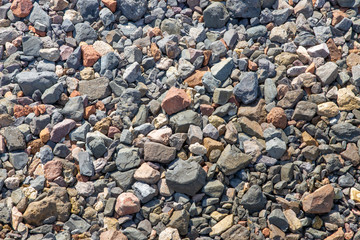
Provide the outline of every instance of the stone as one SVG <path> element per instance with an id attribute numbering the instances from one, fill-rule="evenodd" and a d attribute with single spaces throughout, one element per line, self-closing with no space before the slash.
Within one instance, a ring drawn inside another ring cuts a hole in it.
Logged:
<path id="1" fill-rule="evenodd" d="M 153 142 L 146 142 L 144 145 L 144 160 L 146 161 L 150 161 L 162 163 L 168 163 L 175 159 L 176 155 L 176 148 L 172 147 L 168 147 L 162 144 Z"/>
<path id="2" fill-rule="evenodd" d="M 92 22 L 96 20 L 99 14 L 99 4 L 97 0 L 79 0 L 78 2 L 77 0 L 76 6 L 83 19 L 86 21 Z"/>
<path id="3" fill-rule="evenodd" d="M 245 240 L 250 238 L 250 233 L 248 229 L 240 224 L 236 224 L 231 227 L 222 234 L 221 233 L 221 238 L 225 240 L 229 240 L 238 238 L 240 240 Z"/>
<path id="4" fill-rule="evenodd" d="M 241 205 L 251 213 L 258 212 L 262 210 L 265 206 L 267 202 L 265 195 L 262 193 L 261 188 L 261 187 L 257 185 L 252 185 L 243 196 L 240 202 Z"/>
<path id="5" fill-rule="evenodd" d="M 239 120 L 239 123 L 242 129 L 242 131 L 250 136 L 254 136 L 258 138 L 263 138 L 263 132 L 261 127 L 259 123 L 255 121 L 252 121 L 245 117 L 241 117 Z"/>
<path id="6" fill-rule="evenodd" d="M 247 167 L 250 163 L 252 158 L 251 156 L 243 153 L 234 145 L 227 145 L 223 151 L 222 152 L 217 162 L 222 172 L 226 175 L 231 175 L 242 169 Z"/>
<path id="7" fill-rule="evenodd" d="M 351 199 L 358 203 L 360 202 L 360 191 L 353 187 L 350 189 L 350 199 Z"/>
<path id="8" fill-rule="evenodd" d="M 141 202 L 142 203 L 146 203 L 152 199 L 158 194 L 157 189 L 145 183 L 139 182 L 135 182 L 132 187 L 136 196 Z"/>
<path id="9" fill-rule="evenodd" d="M 63 165 L 62 165 L 61 161 L 57 160 L 51 160 L 53 161 L 48 161 L 44 166 L 44 171 L 45 177 L 48 181 L 52 181 L 58 177 L 61 176 L 62 172 Z"/>
<path id="10" fill-rule="evenodd" d="M 70 98 L 68 102 L 65 104 L 64 108 L 60 111 L 62 115 L 66 118 L 69 118 L 74 120 L 75 121 L 79 121 L 83 118 L 84 110 L 83 98 L 79 96 L 78 97 L 74 97 Z"/>
<path id="11" fill-rule="evenodd" d="M 339 107 L 339 110 L 352 111 L 352 110 L 360 108 L 360 98 L 356 96 L 355 95 L 349 88 L 342 88 L 338 90 L 337 98 L 337 102 Z"/>
<path id="12" fill-rule="evenodd" d="M 218 63 L 217 63 L 211 67 L 211 72 L 213 76 L 217 79 L 221 81 L 225 81 L 229 76 L 234 66 L 233 60 L 230 58 L 226 58 L 228 59 L 223 60 Z"/>
<path id="13" fill-rule="evenodd" d="M 279 159 L 283 156 L 286 151 L 287 147 L 286 148 L 286 143 L 280 139 L 276 137 L 274 138 L 273 138 L 268 141 L 266 141 L 266 150 L 269 156 L 274 158 Z"/>
<path id="14" fill-rule="evenodd" d="M 139 181 L 150 184 L 154 184 L 158 182 L 160 179 L 160 172 L 157 170 L 153 168 L 147 163 L 143 163 L 135 172 L 134 177 L 137 181 Z"/>
<path id="15" fill-rule="evenodd" d="M 6 144 L 8 151 L 22 150 L 26 148 L 26 145 L 25 140 L 23 135 L 18 128 L 14 127 L 5 127 L 0 130 L 0 133 L 5 139 Z"/>
<path id="16" fill-rule="evenodd" d="M 296 106 L 295 110 L 293 114 L 292 119 L 296 120 L 300 120 L 311 121 L 317 112 L 317 106 L 315 103 L 307 101 L 300 101 Z"/>
<path id="17" fill-rule="evenodd" d="M 44 104 L 52 104 L 59 100 L 60 96 L 63 92 L 64 91 L 63 84 L 61 83 L 57 83 L 52 86 L 44 91 L 41 98 Z"/>
<path id="18" fill-rule="evenodd" d="M 229 19 L 229 15 L 225 5 L 220 2 L 215 2 L 211 4 L 204 10 L 203 15 L 205 26 L 211 28 L 220 28 L 224 26 L 226 26 L 225 25 Z"/>
<path id="19" fill-rule="evenodd" d="M 283 109 L 279 107 L 275 107 L 271 109 L 267 116 L 267 122 L 270 123 L 271 123 L 277 128 L 285 129 L 287 125 L 287 118 L 284 109 Z"/>
<path id="20" fill-rule="evenodd" d="M 240 101 L 246 105 L 251 103 L 255 101 L 258 96 L 258 79 L 256 73 L 250 72 L 246 72 L 241 74 L 240 78 L 240 82 L 234 87 L 233 91 L 234 95 L 238 101 Z"/>
<path id="21" fill-rule="evenodd" d="M 100 235 L 100 240 L 126 240 L 128 239 L 121 231 L 117 230 L 109 230 L 102 232 Z M 116 3 L 116 1 L 114 2 Z M 114 5 L 116 6 L 116 4 Z"/>
<path id="22" fill-rule="evenodd" d="M 284 215 L 287 220 L 288 224 L 289 224 L 289 228 L 292 232 L 296 232 L 302 228 L 302 226 L 301 221 L 297 218 L 296 214 L 293 210 L 289 208 L 290 209 L 285 209 L 283 212 Z"/>
<path id="23" fill-rule="evenodd" d="M 268 219 L 269 223 L 274 225 L 281 229 L 282 231 L 286 232 L 289 226 L 287 219 L 285 217 L 284 213 L 279 209 L 274 209 L 270 214 L 268 217 Z"/>
<path id="24" fill-rule="evenodd" d="M 322 103 L 317 106 L 317 114 L 321 116 L 325 116 L 331 118 L 337 116 L 339 113 L 339 109 L 337 105 L 333 102 L 324 102 L 326 103 Z"/>
<path id="25" fill-rule="evenodd" d="M 355 143 L 348 143 L 347 146 L 346 150 L 340 153 L 341 157 L 342 157 L 346 160 L 347 160 L 351 161 L 354 166 L 357 166 L 360 162 L 360 157 L 358 148 Z"/>
<path id="26" fill-rule="evenodd" d="M 170 218 L 170 222 L 168 224 L 169 227 L 176 228 L 179 232 L 182 235 L 186 235 L 188 232 L 188 228 L 190 217 L 190 215 L 186 210 L 182 209 L 184 210 L 178 210 L 173 212 Z"/>
<path id="27" fill-rule="evenodd" d="M 88 197 L 94 194 L 95 192 L 94 183 L 89 181 L 90 182 L 82 182 L 78 181 L 75 186 L 75 188 L 79 195 L 84 197 Z"/>
<path id="28" fill-rule="evenodd" d="M 78 160 L 79 164 L 80 172 L 81 175 L 90 177 L 94 175 L 95 171 L 94 170 L 94 166 L 92 161 L 88 152 L 80 152 L 78 155 Z"/>
<path id="29" fill-rule="evenodd" d="M 10 42 L 12 41 L 20 35 L 20 33 L 13 28 L 11 27 L 2 27 L 0 30 L 0 44 L 5 46 L 6 42 Z"/>
<path id="30" fill-rule="evenodd" d="M 16 17 L 23 18 L 27 17 L 30 13 L 32 9 L 33 5 L 31 0 L 14 0 L 11 5 L 11 8 L 12 12 Z"/>
<path id="31" fill-rule="evenodd" d="M 140 202 L 138 198 L 132 193 L 128 192 L 124 192 L 126 193 L 122 193 L 117 197 L 116 202 L 115 209 L 116 213 L 120 216 L 129 215 L 127 214 L 132 214 L 136 213 L 140 211 Z"/>
<path id="32" fill-rule="evenodd" d="M 17 82 L 25 95 L 30 96 L 34 93 L 35 90 L 39 90 L 42 92 L 49 88 L 57 82 L 58 78 L 55 73 L 51 72 L 21 72 L 16 75 Z"/>
<path id="33" fill-rule="evenodd" d="M 203 192 L 209 196 L 212 197 L 216 198 L 220 198 L 223 192 L 225 187 L 223 183 L 221 181 L 217 180 L 213 180 L 206 183 L 206 184 L 203 188 Z"/>
<path id="34" fill-rule="evenodd" d="M 271 31 L 269 38 L 271 41 L 281 43 L 285 43 L 287 42 L 288 34 L 286 30 L 281 27 L 274 27 Z"/>
<path id="35" fill-rule="evenodd" d="M 67 0 L 51 0 L 50 5 L 51 9 L 52 9 L 56 11 L 61 11 L 68 7 L 69 3 Z"/>
<path id="36" fill-rule="evenodd" d="M 308 49 L 307 48 L 307 52 L 311 57 L 316 58 L 318 57 L 325 58 L 330 54 L 330 52 L 328 48 L 327 44 L 323 43 L 312 47 Z"/>
<path id="37" fill-rule="evenodd" d="M 341 122 L 336 124 L 331 127 L 330 136 L 334 136 L 337 141 L 344 141 L 353 142 L 357 142 L 360 138 L 359 133 L 360 135 L 360 129 L 349 123 L 343 122 Z"/>
<path id="38" fill-rule="evenodd" d="M 126 68 L 123 76 L 125 81 L 128 81 L 126 82 L 131 83 L 136 82 L 136 81 L 141 75 L 141 70 L 140 65 L 136 62 L 134 62 Z"/>
<path id="39" fill-rule="evenodd" d="M 109 85 L 109 79 L 105 77 L 101 77 L 93 80 L 83 81 L 79 81 L 79 92 L 83 95 L 87 95 L 87 96 L 89 100 L 93 100 L 102 99 L 108 97 L 111 93 L 111 91 Z"/>
<path id="40" fill-rule="evenodd" d="M 40 57 L 41 57 L 46 60 L 55 62 L 56 61 L 60 58 L 60 53 L 59 49 L 55 48 L 51 48 L 47 49 L 42 49 L 39 51 Z"/>
<path id="41" fill-rule="evenodd" d="M 321 82 L 323 86 L 328 85 L 329 85 L 337 78 L 338 74 L 338 67 L 336 63 L 331 62 L 327 62 L 326 64 L 317 68 L 315 73 L 318 78 Z"/>
<path id="42" fill-rule="evenodd" d="M 316 190 L 312 193 L 308 195 L 305 196 L 301 201 L 303 209 L 306 213 L 317 214 L 322 214 L 330 212 L 333 206 L 333 201 L 335 196 L 334 189 L 330 184 L 323 186 Z"/>
<path id="43" fill-rule="evenodd" d="M 229 11 L 231 17 L 236 18 L 248 18 L 259 17 L 261 9 L 261 1 L 259 0 L 252 1 L 250 0 L 231 0 L 226 2 L 226 7 Z"/>
<path id="44" fill-rule="evenodd" d="M 117 5 L 117 1 L 115 0 L 102 0 L 102 1 L 107 8 L 108 8 L 113 12 L 117 11 L 116 10 Z"/>
<path id="45" fill-rule="evenodd" d="M 79 217 L 78 215 L 72 214 L 70 218 L 67 222 L 64 223 L 64 228 L 66 228 L 70 230 L 71 231 L 77 230 L 79 233 L 83 233 L 87 231 L 91 226 L 90 224 L 86 222 L 83 218 Z"/>
<path id="46" fill-rule="evenodd" d="M 210 237 L 218 236 L 220 235 L 227 230 L 233 225 L 233 221 L 234 217 L 233 214 L 230 214 L 216 224 L 210 229 L 212 230 L 209 234 Z"/>
<path id="47" fill-rule="evenodd" d="M 13 152 L 9 154 L 9 160 L 10 162 L 14 167 L 17 170 L 23 169 L 27 164 L 28 162 L 28 154 L 24 152 Z"/>
<path id="48" fill-rule="evenodd" d="M 49 28 L 51 25 L 51 19 L 49 15 L 45 12 L 37 2 L 35 2 L 34 4 L 33 2 L 33 7 L 31 12 L 29 16 L 29 20 L 32 24 L 39 23 L 43 24 L 47 28 Z"/>
<path id="49" fill-rule="evenodd" d="M 115 181 L 117 185 L 118 186 L 122 189 L 125 190 L 129 189 L 134 182 L 135 181 L 133 177 L 136 170 L 134 169 L 123 172 L 117 171 L 111 174 L 111 176 Z"/>
<path id="50" fill-rule="evenodd" d="M 165 174 L 166 182 L 170 189 L 172 189 L 177 192 L 187 194 L 191 196 L 195 195 L 205 184 L 206 180 L 206 173 L 197 162 L 190 162 L 179 159 L 170 166 L 169 167 Z"/>
<path id="51" fill-rule="evenodd" d="M 223 105 L 228 102 L 233 92 L 232 89 L 221 88 L 217 88 L 214 90 L 213 97 L 213 102 L 218 104 Z"/>
<path id="52" fill-rule="evenodd" d="M 76 122 L 74 120 L 70 119 L 66 119 L 61 122 L 55 125 L 52 130 L 50 134 L 50 140 L 54 142 L 60 142 L 62 138 L 69 134 L 70 131 L 76 126 Z"/>
<path id="53" fill-rule="evenodd" d="M 121 0 L 119 5 L 122 13 L 123 13 L 126 18 L 132 21 L 136 21 L 143 17 L 144 13 L 145 14 L 147 7 L 147 1 L 145 0 L 133 1 L 135 0 Z"/>
<path id="54" fill-rule="evenodd" d="M 82 57 L 83 61 L 83 65 L 86 67 L 90 67 L 94 65 L 101 56 L 93 47 L 92 45 L 84 45 L 82 46 L 81 47 Z"/>
<path id="55" fill-rule="evenodd" d="M 170 240 L 181 240 L 178 230 L 176 228 L 168 227 L 166 229 L 162 231 L 159 235 L 159 239 Z"/>
<path id="56" fill-rule="evenodd" d="M 118 151 L 117 156 L 115 160 L 117 168 L 120 171 L 126 171 L 135 168 L 139 166 L 141 162 L 139 155 L 138 149 L 136 148 L 123 148 Z"/>
<path id="57" fill-rule="evenodd" d="M 201 118 L 199 114 L 191 110 L 186 110 L 177 113 L 171 116 L 170 117 L 170 122 L 169 120 L 170 125 L 175 132 L 176 133 L 187 133 L 190 125 L 202 126 L 201 125 Z"/>
<path id="58" fill-rule="evenodd" d="M 170 115 L 178 112 L 184 109 L 190 105 L 191 101 L 190 97 L 188 96 L 184 90 L 175 88 L 176 87 L 171 87 L 173 88 L 170 88 L 166 95 L 161 104 L 161 106 L 165 111 L 168 115 Z"/>

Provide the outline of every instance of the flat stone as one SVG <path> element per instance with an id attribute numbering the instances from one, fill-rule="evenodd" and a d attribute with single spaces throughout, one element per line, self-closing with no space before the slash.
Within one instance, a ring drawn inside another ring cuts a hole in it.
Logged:
<path id="1" fill-rule="evenodd" d="M 222 172 L 226 175 L 231 175 L 242 169 L 247 167 L 250 164 L 252 157 L 248 155 L 241 152 L 235 145 L 230 145 L 230 144 L 226 146 L 224 150 L 221 154 L 217 162 Z"/>
<path id="2" fill-rule="evenodd" d="M 328 184 L 318 189 L 312 193 L 304 197 L 301 202 L 302 202 L 303 209 L 306 213 L 317 214 L 329 213 L 333 206 L 333 200 L 335 196 L 334 189 L 330 184 Z"/>
<path id="3" fill-rule="evenodd" d="M 50 134 L 50 140 L 54 142 L 60 142 L 62 138 L 63 138 L 70 133 L 71 130 L 76 126 L 76 122 L 74 120 L 70 119 L 66 119 L 61 122 L 55 125 L 52 130 Z"/>
<path id="4" fill-rule="evenodd" d="M 172 147 L 168 147 L 162 144 L 151 142 L 146 142 L 144 145 L 144 160 L 147 161 L 152 161 L 162 163 L 168 163 L 175 159 L 176 155 L 176 148 Z"/>
<path id="5" fill-rule="evenodd" d="M 316 75 L 321 82 L 323 86 L 328 85 L 329 85 L 335 80 L 338 75 L 338 68 L 337 64 L 332 62 L 329 62 L 321 66 L 316 69 Z"/>
<path id="6" fill-rule="evenodd" d="M 233 225 L 233 218 L 234 218 L 233 214 L 230 214 L 216 224 L 210 229 L 212 230 L 209 234 L 210 237 L 218 236 L 220 235 L 227 230 Z"/>
<path id="7" fill-rule="evenodd" d="M 90 101 L 91 100 L 102 99 L 110 95 L 111 91 L 109 85 L 109 79 L 105 77 L 101 77 L 93 80 L 83 81 L 79 81 L 79 92 L 83 95 L 87 95 Z"/>
<path id="8" fill-rule="evenodd" d="M 174 87 L 170 88 L 166 95 L 161 104 L 161 106 L 165 111 L 168 115 L 170 115 L 178 112 L 184 109 L 190 105 L 191 101 L 189 97 L 183 89 L 178 89 Z"/>

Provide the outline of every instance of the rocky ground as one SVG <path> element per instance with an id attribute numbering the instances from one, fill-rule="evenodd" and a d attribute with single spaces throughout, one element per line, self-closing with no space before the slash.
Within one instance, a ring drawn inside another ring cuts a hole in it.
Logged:
<path id="1" fill-rule="evenodd" d="M 126 240 L 179 240 L 314 239 L 339 240 L 360 239 L 360 127 L 360 45 L 358 41 L 360 34 L 359 0 L 230 0 L 226 1 L 184 0 L 0 0 L 0 239 L 65 240 L 75 239 Z"/>

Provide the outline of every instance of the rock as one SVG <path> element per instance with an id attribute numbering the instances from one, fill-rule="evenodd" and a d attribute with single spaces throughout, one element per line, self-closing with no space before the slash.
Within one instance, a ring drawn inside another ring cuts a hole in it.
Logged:
<path id="1" fill-rule="evenodd" d="M 266 150 L 269 155 L 270 156 L 277 159 L 280 159 L 286 151 L 287 147 L 286 148 L 286 143 L 280 139 L 276 137 L 268 141 L 266 141 Z"/>
<path id="2" fill-rule="evenodd" d="M 267 116 L 267 121 L 268 123 L 272 123 L 276 128 L 280 128 L 282 129 L 286 128 L 287 124 L 287 118 L 285 112 L 282 108 L 279 107 L 275 107 L 271 109 Z"/>
<path id="3" fill-rule="evenodd" d="M 242 169 L 247 167 L 250 163 L 252 158 L 248 155 L 243 153 L 234 145 L 228 145 L 221 154 L 217 162 L 222 172 L 226 175 L 231 175 Z"/>
<path id="4" fill-rule="evenodd" d="M 211 72 L 213 76 L 217 79 L 221 81 L 225 81 L 229 76 L 234 66 L 233 60 L 230 58 L 226 58 L 228 59 L 223 60 L 218 63 L 217 63 L 211 67 Z"/>
<path id="5" fill-rule="evenodd" d="M 321 82 L 323 86 L 331 84 L 336 78 L 338 75 L 338 65 L 332 62 L 329 62 L 318 68 L 316 70 L 316 75 Z"/>
<path id="6" fill-rule="evenodd" d="M 33 5 L 31 0 L 14 0 L 11 5 L 11 9 L 14 16 L 21 18 L 23 18 L 27 17 L 30 13 L 32 9 Z"/>
<path id="7" fill-rule="evenodd" d="M 51 19 L 49 15 L 45 12 L 37 2 L 35 2 L 34 4 L 33 2 L 33 7 L 31 12 L 29 16 L 29 21 L 33 24 L 37 23 L 37 22 L 42 24 L 45 25 L 46 28 L 49 28 L 51 25 Z"/>
<path id="8" fill-rule="evenodd" d="M 248 190 L 243 196 L 241 200 L 240 204 L 242 204 L 244 208 L 248 210 L 251 213 L 258 212 L 264 208 L 267 202 L 265 195 L 262 193 L 261 188 L 261 187 L 257 185 L 252 185 Z"/>
<path id="9" fill-rule="evenodd" d="M 50 3 L 50 8 L 56 11 L 61 11 L 68 7 L 69 3 L 67 0 L 52 0 Z"/>
<path id="10" fill-rule="evenodd" d="M 117 168 L 120 171 L 126 171 L 135 168 L 139 166 L 141 162 L 137 148 L 122 148 L 124 149 L 120 149 L 117 154 L 116 160 L 115 160 Z"/>
<path id="11" fill-rule="evenodd" d="M 109 85 L 109 79 L 105 77 L 100 77 L 102 78 L 97 78 L 93 80 L 83 81 L 79 81 L 79 92 L 83 95 L 87 95 L 88 99 L 91 100 L 103 99 L 111 94 L 111 91 Z"/>
<path id="12" fill-rule="evenodd" d="M 226 7 L 229 11 L 231 17 L 236 18 L 250 18 L 257 17 L 260 15 L 261 7 L 261 1 L 259 0 L 252 1 L 250 0 L 231 0 L 226 2 Z"/>
<path id="13" fill-rule="evenodd" d="M 293 114 L 292 119 L 296 120 L 300 120 L 311 121 L 311 120 L 315 115 L 317 111 L 317 105 L 314 103 L 307 101 L 300 101 L 296 106 L 295 110 Z"/>
<path id="14" fill-rule="evenodd" d="M 218 236 L 230 228 L 233 224 L 233 218 L 234 218 L 233 214 L 230 214 L 216 224 L 210 229 L 212 230 L 209 234 L 210 237 Z"/>
<path id="15" fill-rule="evenodd" d="M 162 231 L 159 235 L 159 239 L 170 240 L 181 240 L 178 230 L 175 228 L 167 227 L 166 229 Z"/>
<path id="16" fill-rule="evenodd" d="M 166 32 L 171 35 L 176 34 L 176 35 L 180 34 L 181 25 L 174 19 L 166 19 L 164 20 L 163 20 L 160 27 L 162 32 Z"/>
<path id="17" fill-rule="evenodd" d="M 327 45 L 324 43 L 317 45 L 312 47 L 308 49 L 307 48 L 307 53 L 312 57 L 314 58 L 319 57 L 326 58 L 330 53 L 330 52 Z"/>
<path id="18" fill-rule="evenodd" d="M 62 172 L 63 165 L 62 165 L 61 161 L 57 160 L 51 160 L 53 161 L 48 161 L 44 166 L 44 171 L 45 177 L 48 181 L 52 181 L 58 177 L 61 176 Z"/>
<path id="19" fill-rule="evenodd" d="M 56 83 L 58 78 L 57 77 L 55 73 L 51 72 L 21 72 L 16 75 L 17 82 L 24 93 L 25 95 L 30 96 L 34 93 L 35 90 L 39 90 L 42 92 L 49 88 Z"/>
<path id="20" fill-rule="evenodd" d="M 102 1 L 107 8 L 108 8 L 113 12 L 117 11 L 116 10 L 117 5 L 117 1 L 115 0 L 102 0 Z"/>
<path id="21" fill-rule="evenodd" d="M 0 44 L 5 46 L 6 42 L 10 42 L 12 41 L 20 35 L 20 32 L 16 31 L 14 28 L 10 27 L 2 27 L 0 30 Z"/>
<path id="22" fill-rule="evenodd" d="M 337 98 L 337 102 L 340 110 L 350 111 L 356 109 L 360 108 L 360 98 L 355 96 L 355 95 L 350 89 L 346 88 L 342 88 L 338 90 Z"/>
<path id="23" fill-rule="evenodd" d="M 85 21 L 87 21 L 92 22 L 96 20 L 99 14 L 99 4 L 97 0 L 88 0 L 90 1 L 84 0 L 79 0 L 76 5 L 78 10 Z"/>
<path id="24" fill-rule="evenodd" d="M 355 0 L 339 0 L 337 1 L 340 6 L 343 7 L 351 8 L 354 7 L 359 7 L 360 3 L 359 1 Z"/>
<path id="25" fill-rule="evenodd" d="M 10 162 L 14 167 L 17 170 L 23 169 L 27 164 L 28 162 L 28 154 L 24 152 L 13 152 L 9 154 L 9 160 Z"/>
<path id="26" fill-rule="evenodd" d="M 188 232 L 188 228 L 190 216 L 189 213 L 185 210 L 179 210 L 173 212 L 170 218 L 170 221 L 168 225 L 169 227 L 176 228 L 179 232 L 182 235 L 186 235 Z"/>
<path id="27" fill-rule="evenodd" d="M 0 130 L 0 133 L 5 139 L 6 144 L 8 151 L 22 150 L 26 148 L 26 145 L 25 140 L 23 135 L 18 128 L 14 127 L 5 127 Z"/>
<path id="28" fill-rule="evenodd" d="M 301 229 L 302 227 L 301 221 L 297 218 L 296 213 L 291 209 L 285 209 L 283 212 L 284 215 L 287 220 L 287 221 L 289 225 L 289 229 L 293 232 L 295 232 Z"/>
<path id="29" fill-rule="evenodd" d="M 269 38 L 270 40 L 274 42 L 285 43 L 287 42 L 288 35 L 286 31 L 286 30 L 281 27 L 274 27 L 271 31 Z"/>
<path id="30" fill-rule="evenodd" d="M 224 190 L 224 184 L 223 184 L 218 180 L 212 180 L 214 181 L 209 181 L 203 188 L 203 192 L 209 196 L 212 197 L 216 198 L 220 198 Z"/>
<path id="31" fill-rule="evenodd" d="M 261 127 L 260 124 L 255 121 L 252 121 L 245 117 L 243 117 L 239 119 L 239 123 L 241 127 L 243 132 L 251 136 L 254 136 L 258 138 L 263 138 L 263 132 Z"/>
<path id="32" fill-rule="evenodd" d="M 133 63 L 127 67 L 124 73 L 124 80 L 128 82 L 128 83 L 132 83 L 136 81 L 141 75 L 141 71 L 140 66 L 137 62 L 135 62 Z"/>
<path id="33" fill-rule="evenodd" d="M 270 214 L 268 217 L 268 219 L 269 223 L 274 225 L 278 227 L 283 231 L 286 232 L 289 226 L 288 222 L 283 213 L 280 209 L 274 209 Z"/>
<path id="34" fill-rule="evenodd" d="M 60 53 L 59 49 L 55 48 L 51 48 L 47 49 L 41 49 L 39 52 L 40 56 L 44 59 L 46 60 L 55 62 L 56 61 L 60 58 Z"/>
<path id="35" fill-rule="evenodd" d="M 83 65 L 86 67 L 90 67 L 94 65 L 101 56 L 97 51 L 96 52 L 92 45 L 84 45 L 80 47 L 82 48 L 81 49 L 83 61 Z M 77 24 L 76 26 L 78 26 Z"/>
<path id="36" fill-rule="evenodd" d="M 144 145 L 144 160 L 147 161 L 152 161 L 162 163 L 168 163 L 175 159 L 176 155 L 176 148 L 172 147 L 168 147 L 158 143 L 150 142 L 146 142 Z"/>
<path id="37" fill-rule="evenodd" d="M 158 194 L 157 189 L 145 183 L 139 182 L 135 182 L 132 187 L 136 196 L 141 202 L 142 203 L 146 203 L 152 199 Z"/>
<path id="38" fill-rule="evenodd" d="M 267 33 L 267 28 L 264 26 L 260 25 L 260 26 L 249 27 L 251 28 L 247 29 L 247 39 L 257 39 L 266 35 Z"/>
<path id="39" fill-rule="evenodd" d="M 82 97 L 78 96 L 80 97 L 74 97 L 69 99 L 69 100 L 61 111 L 61 113 L 65 118 L 69 118 L 74 120 L 75 121 L 79 121 L 83 118 L 84 110 L 83 100 Z"/>
<path id="40" fill-rule="evenodd" d="M 85 152 L 80 152 L 78 155 L 78 160 L 79 164 L 80 172 L 81 175 L 90 177 L 94 175 L 95 171 L 94 170 L 94 166 L 92 161 L 90 158 L 90 157 L 89 153 Z"/>
<path id="41" fill-rule="evenodd" d="M 75 188 L 79 195 L 84 197 L 88 197 L 94 194 L 95 192 L 94 183 L 92 182 L 82 182 L 78 181 L 75 186 Z"/>
<path id="42" fill-rule="evenodd" d="M 43 103 L 48 104 L 52 104 L 59 100 L 60 96 L 63 92 L 64 90 L 63 85 L 62 83 L 58 83 L 56 84 L 55 84 L 49 88 L 45 90 L 41 98 L 43 102 Z"/>
<path id="43" fill-rule="evenodd" d="M 326 103 L 322 103 L 317 106 L 317 114 L 321 116 L 325 116 L 331 118 L 337 116 L 339 113 L 339 109 L 337 105 L 333 102 L 324 102 Z"/>
<path id="44" fill-rule="evenodd" d="M 360 202 L 360 191 L 355 188 L 352 187 L 350 190 L 350 199 L 351 199 L 358 203 Z"/>
<path id="45" fill-rule="evenodd" d="M 176 87 L 172 87 L 167 93 L 161 104 L 161 106 L 165 111 L 168 115 L 170 115 L 178 112 L 184 109 L 190 105 L 191 101 L 191 100 L 184 90 L 175 88 Z"/>
<path id="46" fill-rule="evenodd" d="M 165 174 L 166 180 L 167 185 L 176 192 L 183 193 L 187 194 L 191 196 L 195 195 L 205 184 L 206 180 L 206 173 L 197 162 L 190 162 L 184 161 L 179 159 L 171 165 L 168 169 Z"/>
<path id="47" fill-rule="evenodd" d="M 50 134 L 50 140 L 54 142 L 60 142 L 62 138 L 69 134 L 70 131 L 76 126 L 76 122 L 74 120 L 70 119 L 66 119 L 61 122 L 55 125 L 52 130 Z"/>
<path id="48" fill-rule="evenodd" d="M 359 151 L 355 143 L 348 143 L 347 146 L 346 150 L 340 153 L 341 157 L 342 157 L 346 160 L 347 160 L 351 161 L 354 166 L 357 166 L 360 162 L 360 158 Z"/>
<path id="49" fill-rule="evenodd" d="M 132 21 L 136 21 L 140 19 L 145 14 L 147 7 L 147 1 L 145 0 L 133 1 L 135 0 L 121 0 L 119 5 L 122 13 L 124 14 L 126 18 Z"/>
<path id="50" fill-rule="evenodd" d="M 250 234 L 249 230 L 245 227 L 239 224 L 236 224 L 231 227 L 222 234 L 221 233 L 221 238 L 223 238 L 225 240 L 229 240 L 238 238 L 240 240 L 245 240 L 250 238 Z"/>
<path id="51" fill-rule="evenodd" d="M 360 138 L 359 133 L 360 135 L 360 129 L 356 127 L 349 123 L 342 122 L 334 125 L 331 128 L 330 136 L 334 136 L 335 137 L 337 141 L 344 141 L 353 142 L 357 142 Z"/>
<path id="52" fill-rule="evenodd" d="M 83 218 L 79 217 L 78 215 L 72 214 L 70 218 L 67 222 L 64 223 L 64 228 L 66 228 L 70 230 L 71 231 L 78 230 L 79 233 L 83 233 L 87 231 L 91 226 L 90 224 L 86 222 Z"/>
<path id="53" fill-rule="evenodd" d="M 240 77 L 240 83 L 237 84 L 234 88 L 233 92 L 237 100 L 247 105 L 255 101 L 258 96 L 258 79 L 256 73 L 250 72 L 245 72 L 247 73 L 243 73 Z"/>
<path id="54" fill-rule="evenodd" d="M 154 184 L 158 182 L 160 178 L 160 172 L 153 168 L 147 163 L 144 163 L 135 171 L 134 178 L 138 181 L 144 182 L 150 184 Z"/>
<path id="55" fill-rule="evenodd" d="M 201 118 L 199 114 L 191 110 L 186 110 L 177 113 L 171 116 L 169 121 L 170 125 L 176 133 L 187 133 L 190 125 L 194 125 L 199 126 L 201 125 Z"/>
<path id="56" fill-rule="evenodd" d="M 203 14 L 205 25 L 206 27 L 213 28 L 220 28 L 224 26 L 226 26 L 225 25 L 229 19 L 229 15 L 226 8 L 225 7 L 221 2 L 215 2 L 211 4 L 204 10 Z"/>
<path id="57" fill-rule="evenodd" d="M 116 213 L 120 216 L 129 215 L 127 214 L 132 214 L 136 213 L 140 211 L 140 202 L 138 198 L 132 193 L 128 192 L 127 192 L 120 194 L 117 198 L 115 208 Z"/>
<path id="58" fill-rule="evenodd" d="M 306 213 L 317 214 L 329 213 L 333 206 L 333 200 L 335 196 L 334 189 L 330 184 L 328 184 L 318 189 L 312 193 L 304 197 L 301 202 L 302 204 L 303 209 Z"/>
<path id="59" fill-rule="evenodd" d="M 102 232 L 100 235 L 100 240 L 126 240 L 128 239 L 121 231 L 117 230 L 109 230 Z M 116 3 L 116 1 L 114 2 Z M 114 5 L 116 6 L 116 4 Z"/>

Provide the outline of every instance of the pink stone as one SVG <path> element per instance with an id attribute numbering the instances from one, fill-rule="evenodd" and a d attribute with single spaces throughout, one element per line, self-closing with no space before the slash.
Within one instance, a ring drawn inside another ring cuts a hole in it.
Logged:
<path id="1" fill-rule="evenodd" d="M 44 167 L 45 178 L 49 181 L 52 181 L 58 177 L 61 176 L 62 172 L 62 164 L 60 160 L 53 160 L 48 162 L 47 162 Z"/>
<path id="2" fill-rule="evenodd" d="M 166 197 L 171 196 L 174 192 L 173 190 L 169 188 L 166 182 L 166 179 L 162 179 L 158 182 L 157 186 L 158 184 L 159 193 L 161 196 L 165 196 Z"/>
<path id="3" fill-rule="evenodd" d="M 1 134 L 0 136 L 0 153 L 5 153 L 6 149 L 5 140 L 4 142 L 4 138 Z"/>
<path id="4" fill-rule="evenodd" d="M 167 93 L 163 101 L 162 102 L 161 106 L 166 112 L 169 115 L 176 113 L 184 109 L 191 104 L 191 100 L 190 98 L 183 89 L 179 89 L 174 87 L 171 87 L 169 91 Z"/>
<path id="5" fill-rule="evenodd" d="M 114 136 L 116 133 L 120 133 L 120 131 L 117 127 L 111 126 L 110 125 L 108 132 L 108 137 L 110 138 L 114 138 Z"/>
<path id="6" fill-rule="evenodd" d="M 160 172 L 149 166 L 148 163 L 143 163 L 135 172 L 134 174 L 134 178 L 139 181 L 141 181 L 149 184 L 153 184 L 157 182 L 160 178 Z"/>
<path id="7" fill-rule="evenodd" d="M 55 125 L 52 130 L 50 136 L 50 140 L 54 142 L 60 142 L 62 138 L 63 138 L 76 126 L 76 122 L 74 120 L 70 119 L 66 119 L 61 122 Z"/>
<path id="8" fill-rule="evenodd" d="M 128 215 L 129 214 L 133 214 L 139 212 L 141 208 L 139 199 L 132 193 L 128 192 L 126 192 L 119 195 L 116 202 L 115 209 L 116 213 L 120 216 Z"/>
<path id="9" fill-rule="evenodd" d="M 163 129 L 154 130 L 149 133 L 147 137 L 152 141 L 164 144 L 164 145 L 168 145 L 169 139 L 172 134 L 172 132 L 171 128 L 161 128 Z"/>
<path id="10" fill-rule="evenodd" d="M 73 48 L 66 45 L 62 45 L 60 48 L 60 59 L 63 61 L 67 60 L 70 55 L 72 54 L 73 50 Z"/>
<path id="11" fill-rule="evenodd" d="M 125 240 L 129 239 L 120 231 L 114 230 L 107 230 L 109 231 L 102 232 L 100 235 L 100 240 Z"/>

